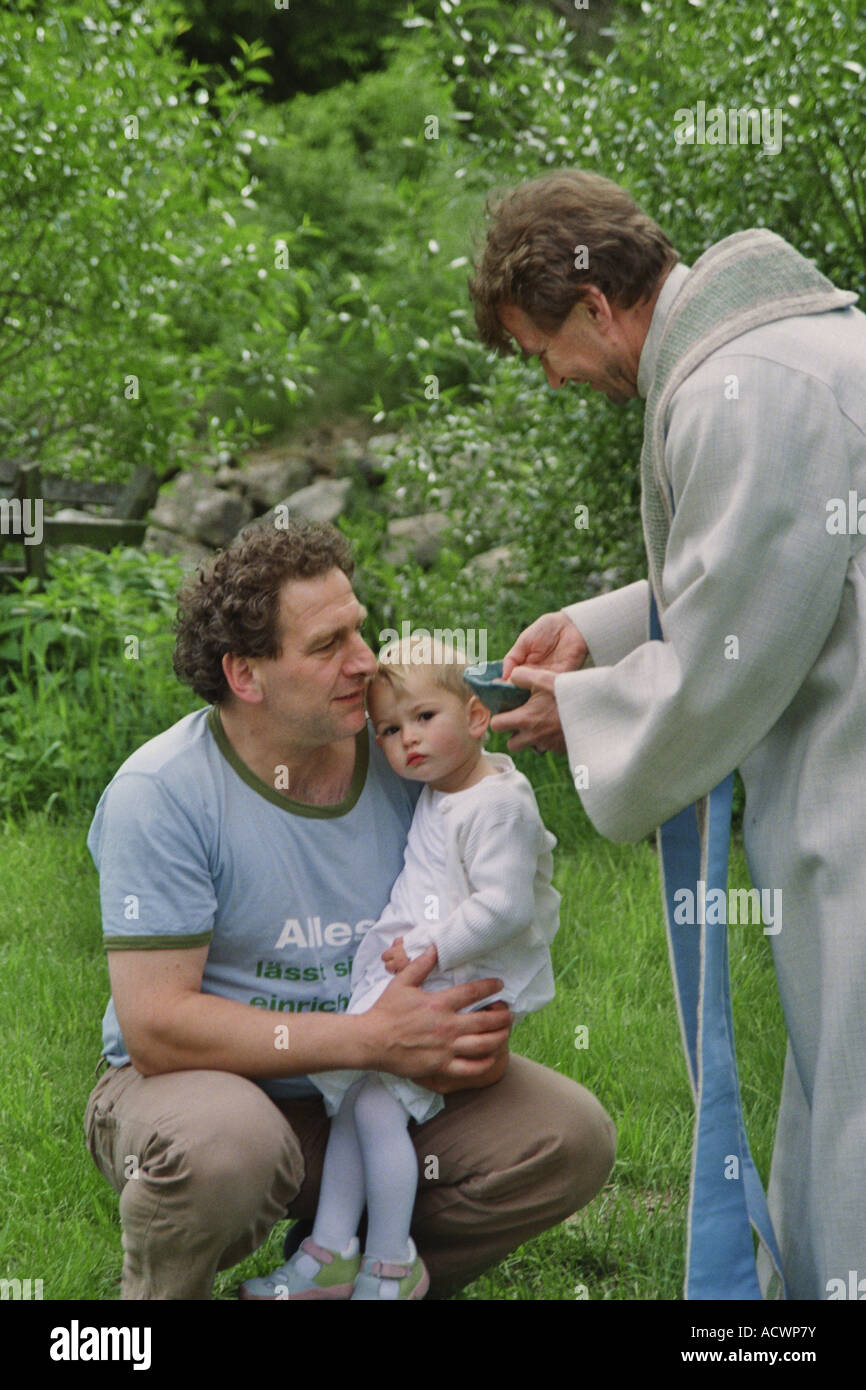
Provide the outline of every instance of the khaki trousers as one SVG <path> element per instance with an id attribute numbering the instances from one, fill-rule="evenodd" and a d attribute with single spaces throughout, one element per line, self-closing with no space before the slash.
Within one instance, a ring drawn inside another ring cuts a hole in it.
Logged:
<path id="1" fill-rule="evenodd" d="M 88 1147 L 97 1167 L 120 1194 L 123 1253 L 122 1300 L 208 1300 L 217 1271 L 230 1267 L 257 1249 L 278 1220 L 314 1216 L 329 1124 L 320 1098 L 274 1102 L 251 1080 L 219 1071 L 188 1071 L 145 1077 L 130 1066 L 107 1069 L 90 1096 L 84 1120 Z M 598 1192 L 611 1170 L 615 1149 L 615 1128 L 597 1099 L 578 1083 L 514 1054 L 504 1077 L 496 1085 L 446 1096 L 444 1109 L 426 1124 L 408 1126 L 419 1161 L 419 1185 L 411 1233 L 430 1271 L 432 1297 L 443 1297 L 468 1283 L 519 1245 L 582 1207 Z"/>

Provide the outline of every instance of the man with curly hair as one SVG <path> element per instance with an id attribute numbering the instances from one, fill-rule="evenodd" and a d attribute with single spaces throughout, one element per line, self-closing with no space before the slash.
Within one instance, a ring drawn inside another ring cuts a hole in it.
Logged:
<path id="1" fill-rule="evenodd" d="M 346 1014 L 355 946 L 380 915 L 398 875 L 418 788 L 392 773 L 367 724 L 363 697 L 377 662 L 360 634 L 365 614 L 351 587 L 353 564 L 346 540 L 331 527 L 299 522 L 286 529 L 255 527 L 190 580 L 179 596 L 175 670 L 207 704 L 144 745 L 123 764 L 100 800 L 88 840 L 99 874 L 112 992 L 102 1029 L 106 1068 L 87 1106 L 86 1129 L 92 1158 L 121 1196 L 124 1299 L 208 1299 L 216 1272 L 254 1252 L 280 1217 L 310 1218 L 315 1211 L 329 1121 L 309 1073 L 348 1068 L 409 1076 L 446 1096 L 444 1110 L 414 1135 L 421 1174 L 412 1235 L 429 1268 L 435 1297 L 460 1287 L 522 1242 L 581 1207 L 600 1189 L 614 1160 L 613 1126 L 594 1096 L 568 1079 L 508 1052 L 509 1011 L 503 1006 L 461 1013 L 497 989 L 490 979 L 431 994 L 421 987 L 435 960 L 431 950 L 398 975 L 369 1013 Z"/>

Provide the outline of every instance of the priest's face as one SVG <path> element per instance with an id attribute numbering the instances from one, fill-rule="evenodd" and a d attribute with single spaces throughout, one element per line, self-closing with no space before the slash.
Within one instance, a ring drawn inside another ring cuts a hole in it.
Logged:
<path id="1" fill-rule="evenodd" d="M 556 390 L 571 380 L 602 392 L 614 403 L 622 404 L 637 395 L 637 369 L 640 352 L 635 353 L 624 312 L 612 308 L 604 295 L 593 287 L 588 287 L 590 292 L 587 299 L 575 305 L 562 325 L 555 331 L 545 330 L 537 326 L 523 310 L 513 305 L 504 305 L 498 313 L 504 328 L 514 339 L 525 357 L 538 356 L 550 386 Z"/>

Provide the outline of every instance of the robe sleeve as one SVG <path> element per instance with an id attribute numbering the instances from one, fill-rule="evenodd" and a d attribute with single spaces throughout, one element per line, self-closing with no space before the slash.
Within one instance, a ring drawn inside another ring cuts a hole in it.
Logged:
<path id="1" fill-rule="evenodd" d="M 723 352 L 708 359 L 674 394 L 669 414 L 664 463 L 676 505 L 661 578 L 668 607 L 661 620 L 665 641 L 645 641 L 616 665 L 558 675 L 555 692 L 572 767 L 583 765 L 577 783 L 588 814 L 599 831 L 615 840 L 636 840 L 706 793 L 743 760 L 777 722 L 815 662 L 838 616 L 849 557 L 847 539 L 827 532 L 828 500 L 847 497 L 849 474 L 843 418 L 830 388 L 819 379 L 766 359 Z M 724 386 L 734 373 L 739 380 L 740 399 L 726 400 Z"/>
<path id="2" fill-rule="evenodd" d="M 436 944 L 439 966 L 444 970 L 451 969 L 483 956 L 532 927 L 535 911 L 534 883 L 538 857 L 538 819 L 516 806 L 492 822 L 488 815 L 479 815 L 461 838 L 461 857 L 471 892 L 448 917 L 440 922 L 419 925 L 404 935 L 404 949 L 412 960 L 431 944 Z"/>
<path id="3" fill-rule="evenodd" d="M 589 657 L 581 669 L 617 664 L 622 658 L 647 639 L 649 592 L 648 582 L 643 580 L 617 590 L 568 606 L 563 610 L 581 633 L 589 650 Z"/>

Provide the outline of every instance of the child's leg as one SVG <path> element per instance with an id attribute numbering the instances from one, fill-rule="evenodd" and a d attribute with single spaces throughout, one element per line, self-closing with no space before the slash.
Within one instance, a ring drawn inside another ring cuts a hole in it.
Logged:
<path id="1" fill-rule="evenodd" d="M 363 1164 L 368 1216 L 366 1255 L 386 1263 L 402 1263 L 410 1258 L 409 1234 L 418 1181 L 418 1165 L 414 1147 L 407 1133 L 408 1116 L 402 1104 L 388 1092 L 375 1075 L 365 1077 L 355 1101 L 355 1123 Z"/>
<path id="2" fill-rule="evenodd" d="M 272 1300 L 276 1299 L 349 1298 L 356 1280 L 360 1263 L 359 1244 L 355 1236 L 365 1200 L 363 1163 L 354 1125 L 354 1103 L 366 1078 L 362 1077 L 345 1095 L 339 1112 L 333 1117 L 325 1156 L 319 1201 L 312 1236 L 303 1242 L 287 1262 L 266 1276 L 245 1281 L 240 1290 L 241 1299 Z"/>
<path id="3" fill-rule="evenodd" d="M 339 1111 L 332 1119 L 324 1163 L 318 1204 L 312 1235 L 314 1241 L 326 1249 L 343 1253 L 356 1233 L 365 1202 L 364 1171 L 362 1156 L 356 1132 L 354 1111 L 357 1098 L 367 1078 L 365 1077 L 353 1085 L 344 1098 Z"/>

